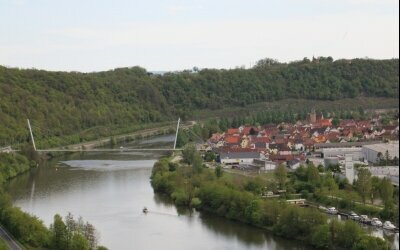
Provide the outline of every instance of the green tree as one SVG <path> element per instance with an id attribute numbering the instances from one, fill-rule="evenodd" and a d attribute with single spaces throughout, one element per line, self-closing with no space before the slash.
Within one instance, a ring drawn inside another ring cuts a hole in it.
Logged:
<path id="1" fill-rule="evenodd" d="M 340 123 L 340 120 L 337 118 L 333 118 L 332 120 L 332 124 L 334 127 L 338 127 Z"/>
<path id="2" fill-rule="evenodd" d="M 218 164 L 215 168 L 215 174 L 217 178 L 218 178 L 222 177 L 223 171 L 221 165 Z"/>
<path id="3" fill-rule="evenodd" d="M 281 189 L 284 188 L 286 182 L 287 176 L 287 171 L 285 166 L 281 164 L 279 165 L 278 165 L 274 171 L 274 173 L 278 182 L 279 186 Z"/>
<path id="4" fill-rule="evenodd" d="M 32 144 L 28 143 L 27 143 L 23 145 L 21 149 L 21 154 L 25 156 L 29 161 L 34 161 L 32 162 L 38 163 L 40 159 L 39 153 L 34 149 Z"/>
<path id="5" fill-rule="evenodd" d="M 9 248 L 8 244 L 2 239 L 0 237 L 0 250 L 8 250 Z"/>
<path id="6" fill-rule="evenodd" d="M 354 246 L 351 248 L 354 250 L 390 250 L 391 248 L 389 244 L 384 240 L 380 238 L 367 235 L 365 235 L 357 242 L 355 242 Z"/>
<path id="7" fill-rule="evenodd" d="M 393 185 L 389 179 L 385 177 L 385 178 L 382 179 L 380 183 L 379 190 L 380 197 L 381 197 L 385 205 L 388 204 L 392 203 L 393 198 L 393 194 L 394 190 Z"/>
<path id="8" fill-rule="evenodd" d="M 91 249 L 89 245 L 89 243 L 87 239 L 82 235 L 78 233 L 74 233 L 71 240 L 71 247 L 68 249 L 73 250 L 87 250 Z"/>
<path id="9" fill-rule="evenodd" d="M 320 180 L 320 177 L 318 169 L 313 165 L 308 165 L 307 170 L 307 180 L 314 185 L 315 185 L 319 184 Z"/>
<path id="10" fill-rule="evenodd" d="M 83 228 L 83 235 L 84 237 L 87 241 L 90 249 L 95 249 L 97 246 L 98 240 L 96 236 L 96 230 L 94 226 L 88 222 L 86 222 Z"/>
<path id="11" fill-rule="evenodd" d="M 357 173 L 358 178 L 355 184 L 356 189 L 360 195 L 364 204 L 365 204 L 367 198 L 371 196 L 370 195 L 372 187 L 371 178 L 371 174 L 369 170 L 365 168 L 359 168 L 358 171 L 358 175 Z"/>
<path id="12" fill-rule="evenodd" d="M 116 139 L 113 135 L 111 138 L 110 136 L 109 143 L 111 148 L 115 147 L 115 146 L 117 143 Z"/>
<path id="13" fill-rule="evenodd" d="M 67 228 L 63 221 L 61 216 L 57 214 L 54 217 L 54 221 L 51 227 L 52 233 L 52 240 L 51 244 L 53 249 L 61 250 L 65 250 L 69 249 L 68 237 L 68 233 Z"/>
<path id="14" fill-rule="evenodd" d="M 200 173 L 202 171 L 203 165 L 203 161 L 200 155 L 197 151 L 195 151 L 193 157 L 192 167 L 195 173 Z"/>
<path id="15" fill-rule="evenodd" d="M 337 237 L 337 244 L 345 249 L 351 249 L 354 244 L 359 241 L 363 234 L 365 234 L 362 230 L 355 222 L 348 220 L 346 220 L 343 225 L 338 232 Z"/>
<path id="16" fill-rule="evenodd" d="M 206 152 L 205 155 L 204 160 L 207 162 L 212 162 L 216 160 L 216 156 L 214 152 L 210 151 Z"/>
<path id="17" fill-rule="evenodd" d="M 336 191 L 338 190 L 338 186 L 333 177 L 331 172 L 327 171 L 329 172 L 326 172 L 323 183 L 323 185 L 328 191 L 331 194 Z"/>
<path id="18" fill-rule="evenodd" d="M 375 199 L 380 195 L 381 180 L 380 178 L 376 176 L 372 176 L 371 179 L 371 192 L 370 199 L 372 204 L 374 204 Z"/>
<path id="19" fill-rule="evenodd" d="M 183 156 L 183 159 L 187 164 L 191 165 L 193 164 L 196 153 L 196 150 L 195 145 L 191 144 L 187 144 L 182 152 Z"/>
<path id="20" fill-rule="evenodd" d="M 332 249 L 332 245 L 331 232 L 330 232 L 328 224 L 326 224 L 318 227 L 315 231 L 312 236 L 311 243 L 314 246 L 318 249 Z"/>
<path id="21" fill-rule="evenodd" d="M 181 148 L 185 146 L 189 141 L 189 137 L 187 133 L 189 133 L 185 130 L 180 130 L 178 134 L 176 145 L 177 148 Z"/>

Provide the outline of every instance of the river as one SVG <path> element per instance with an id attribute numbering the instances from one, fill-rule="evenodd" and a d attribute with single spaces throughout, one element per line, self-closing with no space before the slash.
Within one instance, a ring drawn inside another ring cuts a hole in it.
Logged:
<path id="1" fill-rule="evenodd" d="M 69 212 L 76 216 L 82 216 L 84 220 L 94 224 L 100 235 L 100 244 L 112 249 L 120 250 L 129 249 L 230 249 L 310 249 L 302 243 L 276 237 L 262 230 L 205 213 L 177 209 L 168 199 L 154 193 L 149 180 L 153 164 L 161 155 L 157 153 L 147 153 L 119 152 L 117 153 L 96 153 L 74 154 L 51 160 L 37 168 L 10 181 L 6 187 L 12 198 L 15 205 L 20 207 L 25 211 L 37 216 L 48 226 L 52 222 L 54 214 L 58 213 L 64 217 Z M 166 146 L 171 147 L 173 136 L 160 136 L 155 138 L 145 139 L 131 143 L 119 145 L 125 147 L 155 147 Z M 143 214 L 142 210 L 145 205 L 149 210 L 149 214 Z"/>

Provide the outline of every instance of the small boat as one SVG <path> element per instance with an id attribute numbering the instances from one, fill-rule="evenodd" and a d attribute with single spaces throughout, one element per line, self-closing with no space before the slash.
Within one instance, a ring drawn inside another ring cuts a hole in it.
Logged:
<path id="1" fill-rule="evenodd" d="M 327 213 L 330 214 L 337 214 L 338 212 L 335 207 L 330 207 L 327 209 Z"/>
<path id="2" fill-rule="evenodd" d="M 372 218 L 371 220 L 371 224 L 372 226 L 381 227 L 382 226 L 382 222 L 377 218 Z"/>
<path id="3" fill-rule="evenodd" d="M 389 221 L 385 221 L 383 225 L 383 229 L 390 230 L 394 230 L 397 228 Z"/>
<path id="4" fill-rule="evenodd" d="M 360 221 L 363 223 L 370 224 L 371 223 L 371 219 L 366 215 L 360 215 Z"/>
<path id="5" fill-rule="evenodd" d="M 143 213 L 148 213 L 148 210 L 145 206 L 143 209 Z"/>
<path id="6" fill-rule="evenodd" d="M 349 218 L 353 220 L 358 221 L 360 220 L 360 216 L 359 216 L 355 213 L 354 212 L 350 212 L 349 217 Z"/>

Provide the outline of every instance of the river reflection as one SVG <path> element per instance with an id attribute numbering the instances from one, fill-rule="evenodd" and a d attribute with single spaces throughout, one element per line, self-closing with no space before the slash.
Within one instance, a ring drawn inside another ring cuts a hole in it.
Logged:
<path id="1" fill-rule="evenodd" d="M 14 179 L 8 183 L 7 188 L 12 197 L 15 204 L 24 210 L 37 216 L 48 225 L 52 222 L 54 214 L 58 213 L 64 216 L 69 212 L 88 220 L 97 228 L 101 235 L 100 243 L 112 249 L 243 249 L 308 249 L 302 245 L 296 242 L 275 237 L 259 229 L 208 214 L 184 209 L 177 209 L 170 200 L 161 195 L 154 194 L 149 181 L 152 165 L 161 154 L 136 154 L 119 152 L 111 154 L 88 153 L 71 155 L 50 161 L 36 169 Z M 162 140 L 169 146 L 167 137 L 162 137 L 158 140 L 153 138 L 152 144 Z M 142 209 L 145 205 L 149 210 L 149 214 L 143 214 Z M 148 142 L 135 143 L 148 146 Z M 133 145 L 122 145 L 128 147 Z"/>

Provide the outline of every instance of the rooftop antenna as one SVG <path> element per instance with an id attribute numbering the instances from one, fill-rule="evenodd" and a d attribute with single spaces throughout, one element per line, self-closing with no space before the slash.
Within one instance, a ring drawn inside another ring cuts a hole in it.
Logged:
<path id="1" fill-rule="evenodd" d="M 176 130 L 176 134 L 174 144 L 173 150 L 174 149 L 175 151 L 176 147 L 177 139 L 179 127 L 180 122 L 180 118 L 178 118 L 177 126 Z"/>
<path id="2" fill-rule="evenodd" d="M 32 131 L 30 121 L 31 120 L 27 119 L 28 126 L 30 133 L 31 140 L 33 145 L 34 150 L 36 151 L 36 147 Z"/>

